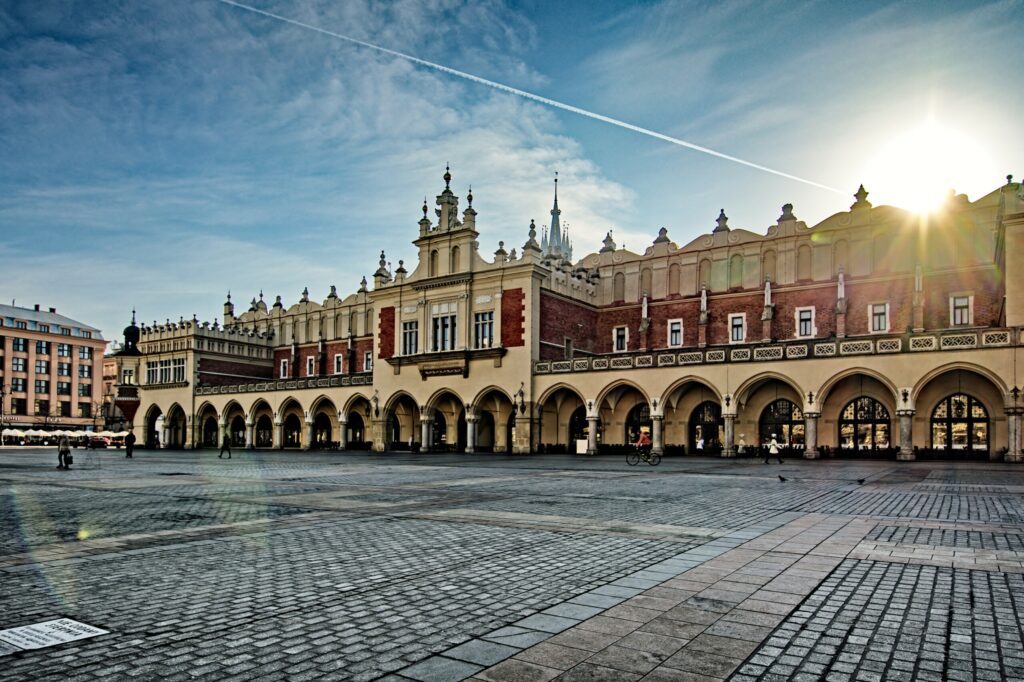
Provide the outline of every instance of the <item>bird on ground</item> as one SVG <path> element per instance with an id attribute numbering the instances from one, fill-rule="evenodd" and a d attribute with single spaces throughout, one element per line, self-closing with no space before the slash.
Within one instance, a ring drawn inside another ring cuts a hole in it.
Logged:
<path id="1" fill-rule="evenodd" d="M 786 482 L 788 479 L 781 475 L 778 475 L 779 480 L 782 482 Z"/>
<path id="2" fill-rule="evenodd" d="M 863 485 L 865 483 L 865 479 L 861 478 L 862 479 L 857 479 L 857 482 L 859 485 Z"/>

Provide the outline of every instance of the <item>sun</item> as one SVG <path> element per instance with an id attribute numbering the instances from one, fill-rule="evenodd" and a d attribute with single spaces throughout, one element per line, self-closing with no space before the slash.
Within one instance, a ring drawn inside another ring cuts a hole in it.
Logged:
<path id="1" fill-rule="evenodd" d="M 990 177 L 992 172 L 991 160 L 985 149 L 973 139 L 931 118 L 915 127 L 895 135 L 876 152 L 867 165 L 864 175 L 864 183 L 879 201 L 922 213 L 934 211 L 942 205 L 951 189 L 962 190 L 975 184 L 978 179 Z"/>

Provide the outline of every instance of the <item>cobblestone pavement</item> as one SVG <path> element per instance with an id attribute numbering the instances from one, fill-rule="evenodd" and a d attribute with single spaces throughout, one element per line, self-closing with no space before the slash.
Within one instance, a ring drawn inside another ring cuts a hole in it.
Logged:
<path id="1" fill-rule="evenodd" d="M 657 468 L 628 468 L 621 459 L 604 457 L 334 453 L 238 453 L 229 461 L 208 452 L 141 452 L 131 461 L 110 450 L 67 472 L 56 470 L 52 451 L 0 447 L 0 630 L 67 616 L 111 632 L 103 636 L 0 657 L 0 679 L 220 679 L 561 680 L 1024 679 L 1021 620 L 1024 597 L 1024 471 L 1005 464 L 824 461 L 765 466 L 756 460 L 667 459 Z"/>

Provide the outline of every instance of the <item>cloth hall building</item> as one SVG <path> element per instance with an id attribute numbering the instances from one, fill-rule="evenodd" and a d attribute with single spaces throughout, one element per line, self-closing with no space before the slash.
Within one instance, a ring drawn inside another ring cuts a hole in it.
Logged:
<path id="1" fill-rule="evenodd" d="M 503 452 L 614 452 L 648 430 L 655 448 L 667 454 L 744 455 L 775 436 L 791 456 L 939 457 L 1021 460 L 1020 424 L 1024 403 L 1016 366 L 1024 315 L 1024 192 L 1013 180 L 974 201 L 951 193 L 942 209 L 924 218 L 890 206 L 873 206 L 862 186 L 851 207 L 809 227 L 788 204 L 764 234 L 731 227 L 723 210 L 709 232 L 680 247 L 663 228 L 641 254 L 618 248 L 609 233 L 598 250 L 574 261 L 556 197 L 548 230 L 541 236 L 532 220 L 521 248 L 482 253 L 472 192 L 461 211 L 448 171 L 432 217 L 425 202 L 415 239 L 416 263 L 390 268 L 383 253 L 377 271 L 352 293 L 315 298 L 306 290 L 296 302 L 265 302 L 261 293 L 242 311 L 228 297 L 220 324 L 190 320 L 127 327 L 119 356 L 118 403 L 142 444 L 170 448 L 212 447 L 226 437 L 237 447 Z"/>

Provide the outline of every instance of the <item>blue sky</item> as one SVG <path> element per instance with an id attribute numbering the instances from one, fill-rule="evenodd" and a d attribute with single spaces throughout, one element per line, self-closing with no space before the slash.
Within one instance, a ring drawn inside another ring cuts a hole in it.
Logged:
<path id="1" fill-rule="evenodd" d="M 218 316 L 228 288 L 240 303 L 262 291 L 294 303 L 304 286 L 321 299 L 333 283 L 347 295 L 374 269 L 381 248 L 392 262 L 411 259 L 422 197 L 438 194 L 445 163 L 450 161 L 458 195 L 472 183 L 483 254 L 523 244 L 530 218 L 547 223 L 553 172 L 560 172 L 560 203 L 579 257 L 596 249 L 608 228 L 632 251 L 643 251 L 663 225 L 679 245 L 710 229 L 723 206 L 733 226 L 764 232 L 788 201 L 809 224 L 848 207 L 857 184 L 865 181 L 874 200 L 898 203 L 899 193 L 878 176 L 879 149 L 930 117 L 970 138 L 981 156 L 959 166 L 951 183 L 974 198 L 999 186 L 1007 173 L 1024 176 L 1023 91 L 1024 3 L 568 2 L 250 0 L 257 7 L 690 141 L 844 190 L 835 194 L 552 108 L 210 0 L 6 1 L 0 13 L 0 298 L 55 307 L 116 337 L 134 305 L 143 320 Z"/>

